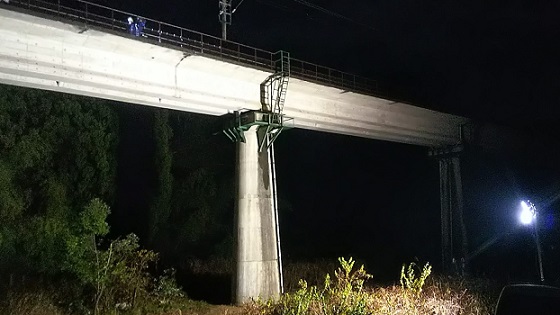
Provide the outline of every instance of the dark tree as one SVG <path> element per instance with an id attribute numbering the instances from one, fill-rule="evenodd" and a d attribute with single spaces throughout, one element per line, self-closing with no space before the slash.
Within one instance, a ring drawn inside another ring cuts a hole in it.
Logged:
<path id="1" fill-rule="evenodd" d="M 100 198 L 111 204 L 114 198 L 116 165 L 115 152 L 117 143 L 118 121 L 113 109 L 104 101 L 63 94 L 5 86 L 0 86 L 0 220 L 0 265 L 5 271 L 32 271 L 50 273 L 58 271 L 65 254 L 65 242 L 72 233 L 73 226 L 79 217 L 80 210 L 93 198 Z"/>
<path id="2" fill-rule="evenodd" d="M 154 159 L 156 171 L 156 190 L 151 204 L 149 218 L 149 242 L 155 247 L 161 247 L 156 244 L 163 244 L 168 243 L 168 229 L 172 198 L 173 184 L 173 176 L 171 172 L 172 168 L 173 158 L 171 150 L 171 141 L 173 136 L 173 132 L 169 124 L 169 111 L 162 109 L 157 109 L 154 113 L 154 124 L 153 133 L 156 148 Z"/>

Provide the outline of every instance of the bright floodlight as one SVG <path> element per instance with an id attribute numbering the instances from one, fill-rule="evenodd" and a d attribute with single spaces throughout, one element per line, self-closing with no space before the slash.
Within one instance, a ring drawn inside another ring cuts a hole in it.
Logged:
<path id="1" fill-rule="evenodd" d="M 525 225 L 529 225 L 532 224 L 535 217 L 535 212 L 531 204 L 530 206 L 526 201 L 521 201 L 521 210 L 522 208 L 519 218 L 521 223 Z"/>

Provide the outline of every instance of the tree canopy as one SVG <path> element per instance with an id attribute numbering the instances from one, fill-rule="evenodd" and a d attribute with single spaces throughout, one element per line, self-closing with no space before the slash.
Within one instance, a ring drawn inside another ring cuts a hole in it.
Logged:
<path id="1" fill-rule="evenodd" d="M 12 271 L 23 270 L 49 273 L 58 270 L 65 249 L 63 245 L 80 219 L 81 210 L 92 199 L 99 198 L 110 204 L 114 198 L 116 166 L 115 151 L 118 138 L 118 121 L 115 111 L 104 101 L 58 93 L 4 86 L 0 86 L 0 201 L 0 266 Z"/>

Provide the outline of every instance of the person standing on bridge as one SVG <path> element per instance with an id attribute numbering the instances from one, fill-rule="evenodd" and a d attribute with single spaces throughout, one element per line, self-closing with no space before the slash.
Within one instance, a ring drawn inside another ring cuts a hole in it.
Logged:
<path id="1" fill-rule="evenodd" d="M 132 17 L 128 17 L 127 22 L 127 29 L 128 31 L 131 35 L 135 35 L 137 27 L 135 22 L 134 24 L 134 19 Z"/>
<path id="2" fill-rule="evenodd" d="M 146 22 L 145 19 L 138 17 L 137 18 L 136 23 L 136 27 L 135 36 L 142 36 L 143 34 L 143 30 L 145 27 Z"/>

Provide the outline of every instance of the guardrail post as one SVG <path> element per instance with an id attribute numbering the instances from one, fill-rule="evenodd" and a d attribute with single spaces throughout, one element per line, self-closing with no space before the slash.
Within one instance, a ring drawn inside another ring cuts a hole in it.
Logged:
<path id="1" fill-rule="evenodd" d="M 318 68 L 316 64 L 315 66 L 315 79 L 317 82 L 318 78 Z"/>
<path id="2" fill-rule="evenodd" d="M 167 43 L 177 46 L 194 48 L 199 45 L 200 53 L 205 53 L 205 45 L 210 45 L 208 50 L 213 56 L 216 52 L 215 45 L 218 40 L 219 46 L 220 59 L 233 59 L 244 63 L 256 65 L 266 68 L 266 55 L 269 54 L 269 69 L 275 71 L 278 63 L 282 60 L 276 60 L 278 54 L 243 45 L 243 49 L 239 44 L 219 38 L 168 24 L 166 29 Z M 27 7 L 30 11 L 33 2 L 33 9 L 47 9 L 51 15 L 67 16 L 74 20 L 84 19 L 85 28 L 89 27 L 89 22 L 102 27 L 109 28 L 107 21 L 107 10 L 110 10 L 110 29 L 123 29 L 124 21 L 117 21 L 116 17 L 128 13 L 81 0 L 72 0 L 76 6 L 64 7 L 64 13 L 61 0 L 51 0 L 50 6 L 45 6 L 45 0 L 13 0 L 17 4 L 23 8 Z M 292 67 L 294 74 L 319 82 L 327 82 L 345 88 L 351 88 L 365 92 L 379 93 L 380 86 L 378 81 L 372 80 L 356 75 L 342 72 L 315 64 L 297 60 L 291 59 Z M 163 40 L 163 31 L 162 26 L 163 22 L 150 20 L 150 24 L 157 23 L 157 39 L 160 44 Z M 153 38 L 154 28 L 150 27 L 148 34 L 143 36 Z M 89 11 L 90 4 L 95 8 L 90 22 Z M 180 42 L 176 42 L 177 30 L 180 29 Z M 199 44 L 194 37 L 199 37 Z M 56 6 L 56 12 L 52 7 Z M 237 45 L 236 49 L 231 45 Z M 250 49 L 254 49 L 251 55 Z M 187 33 L 185 42 L 185 31 Z M 82 3 L 84 7 L 80 9 Z M 205 39 L 209 39 L 207 44 Z M 228 44 L 227 48 L 223 44 Z"/>
<path id="3" fill-rule="evenodd" d="M 183 30 L 184 29 L 180 28 L 180 43 L 181 41 L 180 47 L 183 48 Z"/>

